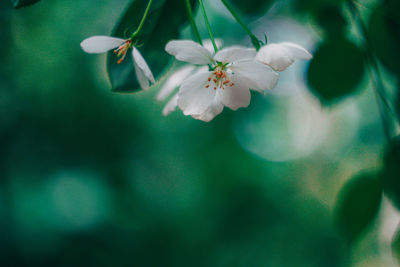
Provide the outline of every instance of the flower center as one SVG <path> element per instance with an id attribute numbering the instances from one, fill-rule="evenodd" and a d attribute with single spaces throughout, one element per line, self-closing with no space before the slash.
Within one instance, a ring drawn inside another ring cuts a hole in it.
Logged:
<path id="1" fill-rule="evenodd" d="M 119 64 L 123 61 L 126 55 L 126 54 L 132 43 L 132 40 L 128 39 L 116 49 L 114 51 L 115 55 L 116 53 L 118 58 L 119 57 L 121 58 L 116 62 Z"/>
<path id="2" fill-rule="evenodd" d="M 205 86 L 205 88 L 209 88 L 211 85 L 215 91 L 218 88 L 224 89 L 226 85 L 231 87 L 235 84 L 229 80 L 226 75 L 225 65 L 217 65 L 217 66 L 212 73 L 210 77 L 208 77 L 208 82 Z"/>

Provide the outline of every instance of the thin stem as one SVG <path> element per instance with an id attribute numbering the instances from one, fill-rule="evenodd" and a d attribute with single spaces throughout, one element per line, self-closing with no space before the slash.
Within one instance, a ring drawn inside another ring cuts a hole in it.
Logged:
<path id="1" fill-rule="evenodd" d="M 381 119 L 384 133 L 387 140 L 390 141 L 391 135 L 391 123 L 389 114 L 393 116 L 394 113 L 389 103 L 386 98 L 383 85 L 381 81 L 378 64 L 375 57 L 371 51 L 371 41 L 369 37 L 367 29 L 365 25 L 362 20 L 361 15 L 359 11 L 352 1 L 347 0 L 347 3 L 353 16 L 355 21 L 358 22 L 362 34 L 364 38 L 366 47 L 365 58 L 367 65 L 372 66 L 368 70 L 370 76 L 374 84 L 373 88 Z M 386 111 L 390 111 L 388 115 Z"/>
<path id="2" fill-rule="evenodd" d="M 186 6 L 188 14 L 192 29 L 193 33 L 195 36 L 199 44 L 200 43 L 202 46 L 202 40 L 199 33 L 198 29 L 196 25 L 192 10 L 191 5 L 189 0 L 185 0 L 186 4 Z"/>
<path id="3" fill-rule="evenodd" d="M 206 11 L 203 2 L 203 0 L 199 0 L 200 5 L 202 12 L 207 28 L 210 38 L 214 48 L 214 51 L 217 52 L 218 50 L 212 33 L 211 28 L 209 21 L 207 17 Z"/>
<path id="4" fill-rule="evenodd" d="M 149 1 L 145 10 L 144 14 L 136 31 L 131 35 L 130 39 L 132 39 L 136 37 L 140 32 L 141 31 L 145 21 L 150 9 L 151 5 L 153 1 L 154 0 L 149 0 Z"/>
<path id="5" fill-rule="evenodd" d="M 253 44 L 256 49 L 259 50 L 261 46 L 260 45 L 261 41 L 256 37 L 242 20 L 239 15 L 238 13 L 228 1 L 229 0 L 221 0 L 221 1 L 234 18 L 246 32 L 249 36 L 250 37 Z"/>

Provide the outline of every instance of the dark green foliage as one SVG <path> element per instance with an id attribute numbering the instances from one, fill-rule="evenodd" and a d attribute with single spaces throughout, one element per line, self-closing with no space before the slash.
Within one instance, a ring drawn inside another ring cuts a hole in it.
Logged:
<path id="1" fill-rule="evenodd" d="M 19 8 L 31 5 L 40 1 L 41 0 L 11 0 L 12 3 L 15 8 Z"/>
<path id="2" fill-rule="evenodd" d="M 325 104 L 330 104 L 345 97 L 353 94 L 356 92 L 357 86 L 363 77 L 364 69 L 362 53 L 358 47 L 343 37 L 337 36 L 338 37 L 328 39 L 319 46 L 310 64 L 308 72 L 308 83 L 313 93 Z"/>
<path id="3" fill-rule="evenodd" d="M 349 244 L 353 243 L 362 234 L 365 229 L 373 220 L 377 215 L 381 201 L 382 195 L 382 191 L 381 182 L 378 175 L 373 173 L 364 174 L 358 175 L 350 180 L 344 185 L 339 193 L 336 204 L 334 217 L 336 226 Z"/>
<path id="4" fill-rule="evenodd" d="M 152 71 L 156 79 L 162 74 L 172 58 L 164 51 L 164 47 L 169 40 L 178 38 L 180 29 L 184 26 L 188 19 L 183 1 L 177 0 L 154 0 L 149 14 L 138 39 L 138 48 L 144 57 Z M 129 50 L 128 54 L 121 64 L 117 64 L 117 57 L 111 50 L 107 56 L 107 70 L 112 89 L 115 92 L 127 93 L 139 91 L 140 87 L 137 80 L 133 65 L 133 61 Z M 124 14 L 112 33 L 112 36 L 124 38 L 129 38 L 139 24 L 147 5 L 147 1 L 133 1 Z M 192 0 L 192 7 L 196 1 Z M 178 16 L 173 14 L 181 14 Z"/>
<path id="5" fill-rule="evenodd" d="M 329 5 L 331 6 L 326 6 L 322 7 L 320 11 L 316 14 L 316 19 L 319 25 L 325 30 L 328 35 L 333 35 L 342 34 L 342 33 L 346 26 L 346 21 L 341 12 L 340 6 L 336 5 Z"/>
<path id="6" fill-rule="evenodd" d="M 385 192 L 392 201 L 395 206 L 400 209 L 400 136 L 396 136 L 389 144 L 385 157 L 384 182 L 384 186 Z"/>
<path id="7" fill-rule="evenodd" d="M 385 66 L 392 71 L 400 75 L 400 66 L 398 63 L 400 60 L 400 53 L 399 49 L 400 43 L 400 23 L 398 17 L 392 16 L 390 12 L 394 12 L 388 6 L 376 8 L 372 15 L 370 19 L 369 26 L 369 33 L 371 45 L 374 53 Z M 396 11 L 396 6 L 392 8 Z"/>
<path id="8" fill-rule="evenodd" d="M 317 16 L 321 11 L 328 7 L 335 7 L 333 6 L 339 7 L 345 1 L 341 0 L 310 0 L 306 1 L 302 0 L 295 0 L 294 2 L 294 6 L 296 10 L 301 12 L 310 13 L 313 15 Z"/>
<path id="9" fill-rule="evenodd" d="M 261 16 L 265 14 L 274 2 L 274 0 L 249 0 L 245 1 L 241 0 L 230 0 L 230 1 L 236 8 L 237 9 L 244 14 L 254 16 Z"/>

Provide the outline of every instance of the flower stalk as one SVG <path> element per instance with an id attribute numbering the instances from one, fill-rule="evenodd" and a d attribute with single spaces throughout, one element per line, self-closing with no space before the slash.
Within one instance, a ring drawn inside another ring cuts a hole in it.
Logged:
<path id="1" fill-rule="evenodd" d="M 214 39 L 211 28 L 209 21 L 207 17 L 206 11 L 203 2 L 203 0 L 199 0 L 199 2 L 202 12 L 205 22 L 208 32 L 209 35 L 214 48 L 214 51 L 217 52 L 218 50 L 217 46 Z"/>
<path id="2" fill-rule="evenodd" d="M 186 6 L 186 7 L 188 14 L 192 29 L 194 35 L 198 42 L 199 43 L 202 45 L 202 41 L 196 24 L 195 21 L 192 10 L 191 5 L 189 0 L 185 0 Z"/>
<path id="3" fill-rule="evenodd" d="M 234 18 L 246 32 L 250 38 L 252 42 L 252 43 L 256 49 L 257 50 L 259 50 L 261 46 L 262 41 L 261 41 L 255 36 L 244 22 L 243 22 L 238 13 L 228 1 L 229 0 L 221 0 L 221 1 Z"/>
<path id="4" fill-rule="evenodd" d="M 134 33 L 133 33 L 129 39 L 132 40 L 136 37 L 138 36 L 142 29 L 145 21 L 149 12 L 151 5 L 153 1 L 154 0 L 149 0 L 149 1 L 146 8 L 143 16 L 138 27 Z"/>

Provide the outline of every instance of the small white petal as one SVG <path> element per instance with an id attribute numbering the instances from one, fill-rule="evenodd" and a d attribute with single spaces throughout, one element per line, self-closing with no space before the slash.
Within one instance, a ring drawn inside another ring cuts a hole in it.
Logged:
<path id="1" fill-rule="evenodd" d="M 229 74 L 228 73 L 227 78 L 234 84 L 233 86 L 227 85 L 226 85 L 224 89 L 218 89 L 222 103 L 233 110 L 236 110 L 241 107 L 247 107 L 250 103 L 251 94 L 248 86 L 238 79 L 235 75 Z"/>
<path id="2" fill-rule="evenodd" d="M 146 75 L 142 69 L 138 66 L 136 62 L 134 62 L 134 67 L 136 75 L 137 78 L 140 85 L 143 90 L 145 90 L 149 89 L 149 81 Z"/>
<path id="3" fill-rule="evenodd" d="M 184 81 L 179 89 L 179 94 L 178 105 L 185 115 L 199 115 L 206 111 L 211 104 L 216 95 L 216 90 L 214 90 L 212 86 L 206 87 L 208 83 L 208 78 L 213 74 L 207 71 L 195 74 L 191 76 Z"/>
<path id="4" fill-rule="evenodd" d="M 118 47 L 123 44 L 126 40 L 119 38 L 112 37 L 108 36 L 93 36 L 82 41 L 80 45 L 83 50 L 88 53 L 104 53 L 110 50 Z"/>
<path id="5" fill-rule="evenodd" d="M 213 63 L 212 55 L 208 50 L 199 44 L 193 41 L 187 40 L 175 40 L 167 43 L 165 50 L 170 54 L 176 57 L 176 59 L 194 64 L 198 64 L 202 65 L 211 64 Z"/>
<path id="6" fill-rule="evenodd" d="M 253 48 L 248 48 L 237 46 L 231 46 L 233 47 L 228 47 L 218 51 L 214 57 L 215 60 L 221 62 L 225 63 L 232 62 L 245 59 L 253 59 L 256 55 L 256 50 Z"/>
<path id="7" fill-rule="evenodd" d="M 206 111 L 199 115 L 192 115 L 193 118 L 207 122 L 211 121 L 212 119 L 223 111 L 224 106 L 216 96 L 211 105 L 208 107 Z"/>
<path id="8" fill-rule="evenodd" d="M 259 91 L 263 91 L 267 89 L 272 89 L 276 84 L 279 77 L 278 73 L 277 73 L 268 66 L 254 60 L 248 60 L 244 61 L 240 61 L 236 63 L 231 65 L 229 68 L 233 71 L 234 75 L 241 85 L 247 85 L 251 89 Z"/>
<path id="9" fill-rule="evenodd" d="M 164 108 L 162 112 L 163 115 L 166 116 L 173 112 L 177 106 L 178 102 L 178 94 L 175 94 L 167 103 Z"/>
<path id="10" fill-rule="evenodd" d="M 140 68 L 147 78 L 148 79 L 153 83 L 155 83 L 155 80 L 153 75 L 151 71 L 143 57 L 138 50 L 134 47 L 133 46 L 132 52 L 133 58 L 136 65 Z"/>
<path id="11" fill-rule="evenodd" d="M 289 50 L 293 58 L 298 59 L 304 60 L 308 60 L 312 58 L 312 55 L 303 47 L 297 44 L 289 42 L 284 42 L 279 44 L 285 47 L 285 48 Z"/>
<path id="12" fill-rule="evenodd" d="M 181 68 L 174 72 L 166 81 L 163 86 L 160 90 L 156 97 L 157 101 L 161 101 L 167 98 L 174 90 L 176 88 L 180 85 L 181 85 L 184 80 L 191 74 L 195 67 L 190 65 Z"/>
<path id="13" fill-rule="evenodd" d="M 267 45 L 262 47 L 258 52 L 256 56 L 256 59 L 261 62 L 270 66 L 275 70 L 280 72 L 284 70 L 288 67 L 293 63 L 295 59 L 293 57 L 291 53 L 286 47 L 279 44 L 269 44 Z"/>
<path id="14" fill-rule="evenodd" d="M 204 39 L 203 41 L 202 39 L 203 45 L 203 47 L 207 49 L 211 54 L 214 54 L 214 48 L 212 43 L 210 39 Z M 215 38 L 214 40 L 218 49 L 220 49 L 221 48 L 223 44 L 223 40 L 219 38 Z"/>

